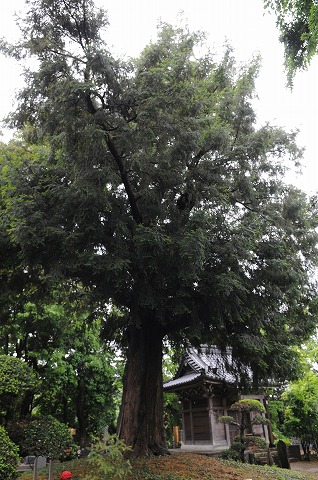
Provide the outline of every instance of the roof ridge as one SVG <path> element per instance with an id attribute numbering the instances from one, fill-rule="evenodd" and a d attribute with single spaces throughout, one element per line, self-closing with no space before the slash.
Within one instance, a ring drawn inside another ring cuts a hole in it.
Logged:
<path id="1" fill-rule="evenodd" d="M 187 355 L 188 359 L 187 357 L 188 362 L 192 368 L 197 371 L 204 369 L 204 371 L 207 371 L 208 367 L 208 366 L 200 356 L 197 351 L 193 348 L 190 350 L 188 350 Z"/>

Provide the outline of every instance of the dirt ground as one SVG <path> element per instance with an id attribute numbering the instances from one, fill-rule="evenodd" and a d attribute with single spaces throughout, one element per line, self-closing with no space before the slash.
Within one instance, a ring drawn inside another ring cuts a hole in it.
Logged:
<path id="1" fill-rule="evenodd" d="M 312 474 L 317 473 L 318 475 L 318 461 L 316 460 L 311 461 L 292 462 L 291 465 L 291 469 L 297 471 L 304 472 Z"/>

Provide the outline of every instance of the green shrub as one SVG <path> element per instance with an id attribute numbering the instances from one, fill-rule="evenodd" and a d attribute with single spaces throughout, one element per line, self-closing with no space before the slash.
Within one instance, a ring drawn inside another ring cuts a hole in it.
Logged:
<path id="1" fill-rule="evenodd" d="M 21 457 L 24 457 L 28 455 L 28 452 L 24 451 L 23 446 L 24 432 L 25 428 L 29 425 L 30 421 L 25 419 L 20 419 L 22 420 L 14 421 L 10 421 L 6 426 L 6 430 L 12 442 L 16 444 L 19 448 L 19 452 Z"/>
<path id="2" fill-rule="evenodd" d="M 225 459 L 229 459 L 237 461 L 241 461 L 242 457 L 242 453 L 248 448 L 254 447 L 260 449 L 267 447 L 267 443 L 265 439 L 258 436 L 243 436 L 241 440 L 239 436 L 233 437 L 233 442 L 230 448 L 226 451 L 222 452 L 220 456 Z"/>
<path id="3" fill-rule="evenodd" d="M 6 431 L 3 427 L 0 427 L 0 480 L 12 480 L 17 478 L 17 468 L 19 460 L 18 448 L 10 439 Z"/>
<path id="4" fill-rule="evenodd" d="M 90 466 L 90 473 L 85 476 L 83 480 L 123 480 L 131 473 L 132 469 L 130 462 L 124 458 L 123 454 L 131 449 L 127 445 L 115 435 L 108 436 L 107 442 L 97 442 L 93 447 L 93 449 L 87 460 Z"/>
<path id="5" fill-rule="evenodd" d="M 45 456 L 52 460 L 58 458 L 66 452 L 72 451 L 74 443 L 68 427 L 51 416 L 35 418 L 24 428 L 24 436 L 22 444 L 22 448 L 28 455 L 41 456 Z"/>

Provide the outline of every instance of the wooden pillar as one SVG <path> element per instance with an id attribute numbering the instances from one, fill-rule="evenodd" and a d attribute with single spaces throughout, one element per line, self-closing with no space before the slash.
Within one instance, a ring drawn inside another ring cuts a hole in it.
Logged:
<path id="1" fill-rule="evenodd" d="M 225 424 L 225 429 L 226 441 L 227 445 L 231 445 L 230 431 L 229 424 Z M 223 400 L 224 414 L 224 416 L 227 416 L 227 409 L 226 398 L 224 396 Z"/>
<path id="2" fill-rule="evenodd" d="M 213 398 L 211 397 L 208 398 L 209 417 L 211 436 L 211 444 L 214 445 L 214 434 L 213 436 L 214 431 L 213 424 L 214 426 L 214 421 L 213 404 Z"/>
<path id="3" fill-rule="evenodd" d="M 195 444 L 194 435 L 193 417 L 192 402 L 192 400 L 189 401 L 190 405 L 190 424 L 191 434 L 192 444 Z"/>
<path id="4" fill-rule="evenodd" d="M 185 422 L 184 407 L 184 402 L 182 402 L 182 441 L 185 446 L 186 442 L 186 426 Z"/>
<path id="5" fill-rule="evenodd" d="M 173 433 L 174 443 L 174 447 L 177 448 L 179 447 L 179 427 L 177 426 L 173 426 Z"/>

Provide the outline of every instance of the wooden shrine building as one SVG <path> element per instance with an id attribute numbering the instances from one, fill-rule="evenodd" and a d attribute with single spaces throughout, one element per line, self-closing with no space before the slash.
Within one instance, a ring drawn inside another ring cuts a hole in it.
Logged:
<path id="1" fill-rule="evenodd" d="M 241 398 L 254 398 L 264 404 L 264 397 L 260 395 L 240 395 L 239 386 L 241 380 L 229 348 L 223 355 L 217 347 L 208 347 L 204 346 L 199 349 L 191 348 L 186 351 L 177 373 L 173 379 L 164 382 L 164 391 L 177 393 L 182 402 L 182 448 L 189 449 L 216 450 L 226 449 L 231 445 L 233 437 L 239 434 L 237 427 L 218 422 L 219 417 L 225 415 L 236 417 L 237 413 L 230 410 L 230 405 Z M 261 425 L 256 425 L 245 434 L 260 435 L 268 441 L 268 427 Z M 247 368 L 245 374 L 250 374 Z"/>

